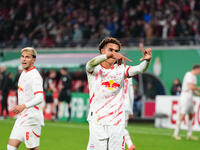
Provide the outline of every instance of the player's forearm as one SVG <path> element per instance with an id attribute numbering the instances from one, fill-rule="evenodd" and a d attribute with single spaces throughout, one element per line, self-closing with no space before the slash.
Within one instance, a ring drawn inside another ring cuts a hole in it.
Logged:
<path id="1" fill-rule="evenodd" d="M 39 104 L 43 102 L 44 97 L 43 93 L 39 93 L 37 94 L 36 94 L 34 98 L 29 102 L 25 103 L 26 108 L 29 108 Z"/>
<path id="2" fill-rule="evenodd" d="M 199 93 L 196 89 L 194 92 L 197 96 L 200 96 L 200 91 Z"/>
<path id="3" fill-rule="evenodd" d="M 86 70 L 89 72 L 92 72 L 94 68 L 95 67 L 103 62 L 107 59 L 107 55 L 105 54 L 106 55 L 101 55 L 97 56 L 88 62 L 86 66 Z"/>
<path id="4" fill-rule="evenodd" d="M 189 83 L 189 88 L 193 91 L 198 91 L 199 89 L 195 84 Z"/>
<path id="5" fill-rule="evenodd" d="M 131 77 L 140 73 L 142 73 L 146 71 L 149 65 L 149 62 L 145 60 L 146 61 L 144 61 L 141 63 L 139 65 L 130 67 L 128 71 L 128 76 Z"/>

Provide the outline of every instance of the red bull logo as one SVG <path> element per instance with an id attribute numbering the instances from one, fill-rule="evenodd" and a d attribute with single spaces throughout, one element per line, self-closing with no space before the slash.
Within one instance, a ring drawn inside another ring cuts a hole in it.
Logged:
<path id="1" fill-rule="evenodd" d="M 106 82 L 104 82 L 100 85 L 103 85 L 109 89 L 112 90 L 120 86 L 120 84 L 116 83 L 112 80 Z"/>
<path id="2" fill-rule="evenodd" d="M 18 89 L 20 93 L 20 91 L 23 92 L 23 90 L 19 84 Z"/>

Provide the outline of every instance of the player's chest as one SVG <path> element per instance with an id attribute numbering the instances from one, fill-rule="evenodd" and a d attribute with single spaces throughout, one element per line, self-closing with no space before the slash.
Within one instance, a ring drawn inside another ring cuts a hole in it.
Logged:
<path id="1" fill-rule="evenodd" d="M 23 76 L 20 76 L 18 83 L 18 90 L 24 91 L 25 90 L 30 89 L 33 81 L 32 82 L 31 76 L 25 75 L 21 75 Z"/>
<path id="2" fill-rule="evenodd" d="M 108 69 L 110 70 L 102 69 L 104 70 L 100 70 L 101 78 L 103 80 L 119 80 L 119 81 L 123 79 L 123 75 L 124 75 L 122 71 L 118 69 L 112 69 L 114 70 Z"/>
<path id="3" fill-rule="evenodd" d="M 116 89 L 120 87 L 121 87 L 122 83 L 123 85 L 124 77 L 123 72 L 119 70 L 102 70 L 101 74 L 101 78 L 99 80 L 100 85 L 107 88 L 112 89 Z"/>

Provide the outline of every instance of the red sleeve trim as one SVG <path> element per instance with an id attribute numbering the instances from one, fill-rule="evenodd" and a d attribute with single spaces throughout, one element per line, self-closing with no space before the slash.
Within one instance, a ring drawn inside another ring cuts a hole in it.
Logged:
<path id="1" fill-rule="evenodd" d="M 38 91 L 34 92 L 34 95 L 40 93 L 44 93 L 44 91 Z"/>
<path id="2" fill-rule="evenodd" d="M 130 77 L 129 76 L 128 72 L 131 67 L 130 65 L 126 71 L 126 77 Z"/>
<path id="3" fill-rule="evenodd" d="M 39 107 L 38 106 L 34 106 L 35 109 L 39 110 Z"/>

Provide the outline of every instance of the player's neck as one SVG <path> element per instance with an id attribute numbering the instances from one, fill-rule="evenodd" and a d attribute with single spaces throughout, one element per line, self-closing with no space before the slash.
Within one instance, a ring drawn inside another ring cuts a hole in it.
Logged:
<path id="1" fill-rule="evenodd" d="M 113 65 L 115 64 L 111 64 L 105 61 L 101 63 L 101 66 L 105 68 L 105 69 L 109 69 L 113 68 Z"/>
<path id="2" fill-rule="evenodd" d="M 32 69 L 33 67 L 34 69 L 34 65 L 31 66 L 23 70 L 27 71 L 26 72 Z"/>

